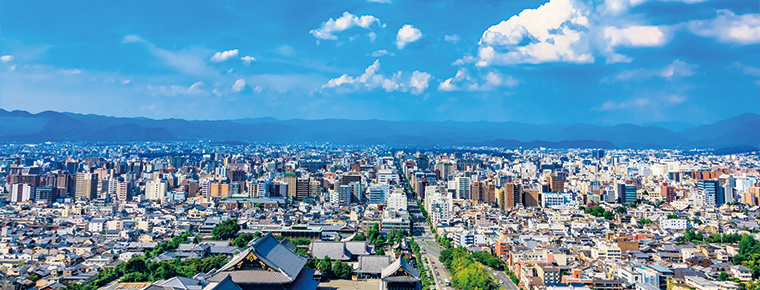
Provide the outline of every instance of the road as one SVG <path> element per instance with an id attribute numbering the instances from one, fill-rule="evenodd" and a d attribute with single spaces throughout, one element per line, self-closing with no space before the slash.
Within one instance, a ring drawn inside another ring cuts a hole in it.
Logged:
<path id="1" fill-rule="evenodd" d="M 498 271 L 491 269 L 487 269 L 487 270 L 491 275 L 495 277 L 498 283 L 507 290 L 518 290 L 518 287 L 512 282 L 510 277 L 506 275 L 507 274 L 503 271 Z"/>
<path id="2" fill-rule="evenodd" d="M 443 285 L 442 281 L 451 281 L 449 272 L 448 271 L 439 260 L 441 248 L 436 244 L 433 233 L 430 231 L 429 227 L 425 222 L 424 218 L 418 210 L 416 202 L 410 201 L 408 205 L 410 213 L 414 213 L 416 228 L 420 230 L 413 237 L 416 243 L 420 245 L 420 251 L 423 257 L 427 259 L 426 267 L 430 270 L 428 274 L 432 273 L 431 278 L 435 284 L 430 288 L 437 289 L 448 289 L 448 286 Z"/>

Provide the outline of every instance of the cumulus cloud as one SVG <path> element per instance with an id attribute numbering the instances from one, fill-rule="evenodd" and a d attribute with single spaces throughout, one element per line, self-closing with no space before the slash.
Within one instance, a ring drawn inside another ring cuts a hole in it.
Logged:
<path id="1" fill-rule="evenodd" d="M 239 50 L 237 49 L 233 49 L 225 51 L 217 52 L 212 56 L 210 60 L 213 62 L 223 62 L 228 60 L 232 58 L 236 58 L 239 54 Z"/>
<path id="2" fill-rule="evenodd" d="M 594 61 L 588 46 L 581 41 L 585 36 L 588 30 L 588 18 L 589 10 L 583 5 L 571 0 L 552 0 L 535 9 L 525 9 L 517 15 L 488 28 L 481 37 L 476 65 L 483 67 L 491 65 L 505 65 L 523 63 L 565 62 L 582 63 L 589 63 Z"/>
<path id="3" fill-rule="evenodd" d="M 243 79 L 237 79 L 231 89 L 233 93 L 234 92 L 240 92 L 245 88 L 246 84 L 245 80 Z"/>
<path id="4" fill-rule="evenodd" d="M 2 55 L 4 56 L 0 56 L 0 61 L 4 62 L 8 62 L 13 60 L 15 58 L 11 55 Z"/>
<path id="5" fill-rule="evenodd" d="M 737 15 L 729 10 L 718 10 L 716 18 L 709 20 L 696 20 L 688 22 L 687 27 L 692 33 L 700 36 L 714 38 L 723 43 L 730 43 L 743 45 L 756 44 L 760 43 L 760 14 L 754 13 L 750 13 L 742 15 Z"/>
<path id="6" fill-rule="evenodd" d="M 428 87 L 431 76 L 429 73 L 418 71 L 414 71 L 409 81 L 409 86 L 413 94 L 419 94 L 426 90 Z"/>
<path id="7" fill-rule="evenodd" d="M 418 71 L 413 71 L 410 77 L 405 77 L 403 73 L 399 71 L 388 77 L 379 73 L 380 65 L 379 60 L 375 60 L 373 64 L 366 68 L 362 75 L 354 77 L 344 74 L 337 78 L 330 79 L 327 84 L 322 86 L 323 89 L 330 88 L 337 89 L 346 92 L 354 92 L 364 90 L 370 91 L 380 88 L 388 92 L 410 92 L 416 95 L 420 94 L 426 90 L 432 77 L 429 73 Z"/>
<path id="8" fill-rule="evenodd" d="M 337 40 L 336 33 L 344 31 L 354 27 L 360 27 L 368 30 L 373 24 L 377 24 L 379 26 L 384 27 L 385 25 L 381 23 L 379 19 L 372 15 L 364 15 L 360 16 L 354 15 L 348 12 L 344 12 L 340 18 L 335 19 L 331 18 L 321 24 L 319 28 L 310 30 L 309 33 L 318 39 L 329 40 Z"/>
<path id="9" fill-rule="evenodd" d="M 636 80 L 643 80 L 658 77 L 666 79 L 670 79 L 693 76 L 697 67 L 697 66 L 681 60 L 675 60 L 663 68 L 655 69 L 639 69 L 623 71 L 611 77 L 602 79 L 602 82 L 614 82 Z"/>
<path id="10" fill-rule="evenodd" d="M 519 84 L 518 80 L 511 76 L 502 74 L 497 71 L 489 71 L 483 74 L 476 76 L 471 76 L 467 70 L 461 67 L 457 72 L 454 77 L 449 78 L 440 83 L 439 82 L 438 90 L 447 92 L 454 91 L 489 91 L 504 87 L 513 88 Z"/>
<path id="11" fill-rule="evenodd" d="M 254 60 L 255 62 L 256 58 L 251 56 L 249 56 L 247 55 L 240 58 L 244 65 L 250 65 Z"/>
<path id="12" fill-rule="evenodd" d="M 177 96 L 198 95 L 203 94 L 207 91 L 203 90 L 204 82 L 198 81 L 187 87 L 182 86 L 178 85 L 162 86 L 148 86 L 147 89 L 155 94 L 172 97 Z"/>
<path id="13" fill-rule="evenodd" d="M 456 61 L 454 65 L 473 63 L 480 67 L 497 65 L 532 64 L 559 62 L 584 64 L 596 62 L 597 55 L 604 57 L 608 63 L 632 62 L 631 57 L 617 53 L 615 48 L 622 47 L 642 48 L 663 46 L 669 42 L 672 28 L 668 26 L 659 26 L 643 24 L 640 19 L 622 17 L 614 14 L 631 6 L 638 5 L 645 0 L 608 0 L 603 3 L 583 0 L 551 0 L 537 8 L 524 10 L 499 23 L 488 28 L 481 37 L 477 54 L 473 56 L 466 56 Z"/>
<path id="14" fill-rule="evenodd" d="M 396 44 L 398 49 L 403 49 L 407 44 L 415 42 L 422 38 L 423 35 L 420 30 L 409 24 L 407 24 L 401 27 L 397 33 L 396 40 Z"/>

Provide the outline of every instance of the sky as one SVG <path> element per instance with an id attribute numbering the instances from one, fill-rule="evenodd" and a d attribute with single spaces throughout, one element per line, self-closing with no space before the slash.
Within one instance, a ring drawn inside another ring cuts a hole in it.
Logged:
<path id="1" fill-rule="evenodd" d="M 281 119 L 353 119 L 516 122 L 541 124 L 590 123 L 604 125 L 631 124 L 704 124 L 746 113 L 760 112 L 760 4 L 753 0 L 644 0 L 454 1 L 354 0 L 328 1 L 0 1 L 0 108 L 7 110 L 55 111 L 125 117 L 172 118 L 207 120 L 270 117 Z"/>

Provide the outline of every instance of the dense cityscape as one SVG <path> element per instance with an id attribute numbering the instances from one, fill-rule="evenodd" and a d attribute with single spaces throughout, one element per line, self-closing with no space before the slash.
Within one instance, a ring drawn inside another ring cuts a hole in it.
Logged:
<path id="1" fill-rule="evenodd" d="M 508 149 L 487 147 L 401 148 L 323 144 L 257 144 L 201 141 L 187 142 L 107 144 L 81 143 L 8 144 L 0 146 L 0 175 L 2 182 L 2 236 L 0 242 L 1 289 L 268 289 L 518 289 L 682 289 L 717 290 L 757 289 L 756 279 L 760 276 L 760 227 L 757 222 L 760 199 L 760 161 L 757 152 L 718 156 L 707 150 Z"/>

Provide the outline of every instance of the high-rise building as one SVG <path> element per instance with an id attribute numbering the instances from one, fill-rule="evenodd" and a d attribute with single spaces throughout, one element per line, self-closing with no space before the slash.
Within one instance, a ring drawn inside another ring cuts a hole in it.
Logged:
<path id="1" fill-rule="evenodd" d="M 303 200 L 309 198 L 310 186 L 310 178 L 308 177 L 299 177 L 298 179 L 297 177 L 296 188 L 296 194 L 295 198 L 298 200 Z"/>
<path id="2" fill-rule="evenodd" d="M 431 223 L 435 226 L 444 221 L 448 220 L 452 217 L 453 207 L 453 200 L 443 187 L 439 186 L 427 186 L 425 189 L 425 193 L 426 197 L 424 205 L 428 213 Z"/>
<path id="3" fill-rule="evenodd" d="M 483 201 L 486 194 L 486 187 L 485 182 L 481 181 L 475 181 L 471 183 L 470 192 L 470 199 L 474 201 Z"/>
<path id="4" fill-rule="evenodd" d="M 131 184 L 128 182 L 118 182 L 115 187 L 115 191 L 116 199 L 121 202 L 124 202 L 130 200 L 131 196 Z"/>
<path id="5" fill-rule="evenodd" d="M 286 172 L 283 177 L 283 182 L 287 183 L 288 184 L 287 193 L 287 197 L 290 197 L 295 198 L 296 196 L 297 186 L 297 182 L 298 178 L 295 172 Z"/>
<path id="6" fill-rule="evenodd" d="M 471 181 L 469 177 L 456 177 L 456 188 L 457 198 L 462 199 L 470 199 L 471 197 Z"/>
<path id="7" fill-rule="evenodd" d="M 11 184 L 10 202 L 14 203 L 25 202 L 31 200 L 33 196 L 34 188 L 28 184 L 20 183 Z"/>
<path id="8" fill-rule="evenodd" d="M 547 178 L 547 184 L 548 184 L 550 188 L 550 192 L 564 192 L 564 178 L 560 176 L 550 176 L 548 177 Z"/>
<path id="9" fill-rule="evenodd" d="M 507 207 L 514 207 L 522 203 L 521 192 L 521 185 L 513 183 L 509 183 L 504 186 L 505 201 L 504 205 Z"/>
<path id="10" fill-rule="evenodd" d="M 361 182 L 362 178 L 361 174 L 357 172 L 349 172 L 349 173 L 342 175 L 340 180 L 340 184 L 343 185 L 347 185 L 351 183 L 352 182 Z"/>
<path id="11" fill-rule="evenodd" d="M 343 205 L 348 205 L 350 204 L 352 199 L 351 188 L 349 185 L 341 185 L 339 186 L 338 195 L 338 204 Z"/>
<path id="12" fill-rule="evenodd" d="M 526 208 L 531 207 L 536 207 L 540 206 L 541 202 L 541 195 L 539 191 L 531 190 L 526 190 L 523 195 L 523 204 Z"/>
<path id="13" fill-rule="evenodd" d="M 87 173 L 81 172 L 76 174 L 75 198 L 78 200 L 94 200 L 97 196 L 98 179 L 98 175 L 93 173 Z"/>
<path id="14" fill-rule="evenodd" d="M 36 189 L 35 200 L 37 202 L 44 202 L 50 204 L 54 202 L 57 197 L 57 188 L 52 186 L 44 186 L 42 187 L 37 187 Z"/>
<path id="15" fill-rule="evenodd" d="M 368 195 L 369 203 L 376 204 L 385 204 L 388 193 L 390 189 L 389 185 L 382 185 L 374 184 L 369 186 L 368 191 Z"/>
<path id="16" fill-rule="evenodd" d="M 352 202 L 359 203 L 363 202 L 363 187 L 361 183 L 362 182 L 351 182 L 347 185 L 351 188 Z"/>
<path id="17" fill-rule="evenodd" d="M 637 196 L 636 187 L 633 185 L 629 185 L 621 183 L 617 185 L 617 193 L 618 203 L 622 204 L 626 204 L 633 203 L 637 201 Z"/>
<path id="18" fill-rule="evenodd" d="M 722 193 L 722 188 L 719 184 L 717 180 L 707 180 L 701 179 L 697 181 L 697 186 L 698 196 L 702 199 L 705 206 L 721 206 L 724 202 L 724 197 Z"/>
<path id="19" fill-rule="evenodd" d="M 148 180 L 146 183 L 145 195 L 147 200 L 159 200 L 164 198 L 168 189 L 168 183 L 164 180 L 157 180 Z"/>
<path id="20" fill-rule="evenodd" d="M 676 198 L 675 191 L 675 187 L 671 186 L 667 183 L 662 183 L 661 186 L 661 195 L 663 199 L 667 202 L 671 202 L 675 200 Z"/>
<path id="21" fill-rule="evenodd" d="M 403 189 L 399 188 L 395 188 L 387 198 L 387 207 L 389 210 L 392 209 L 398 211 L 407 211 L 407 199 Z"/>

